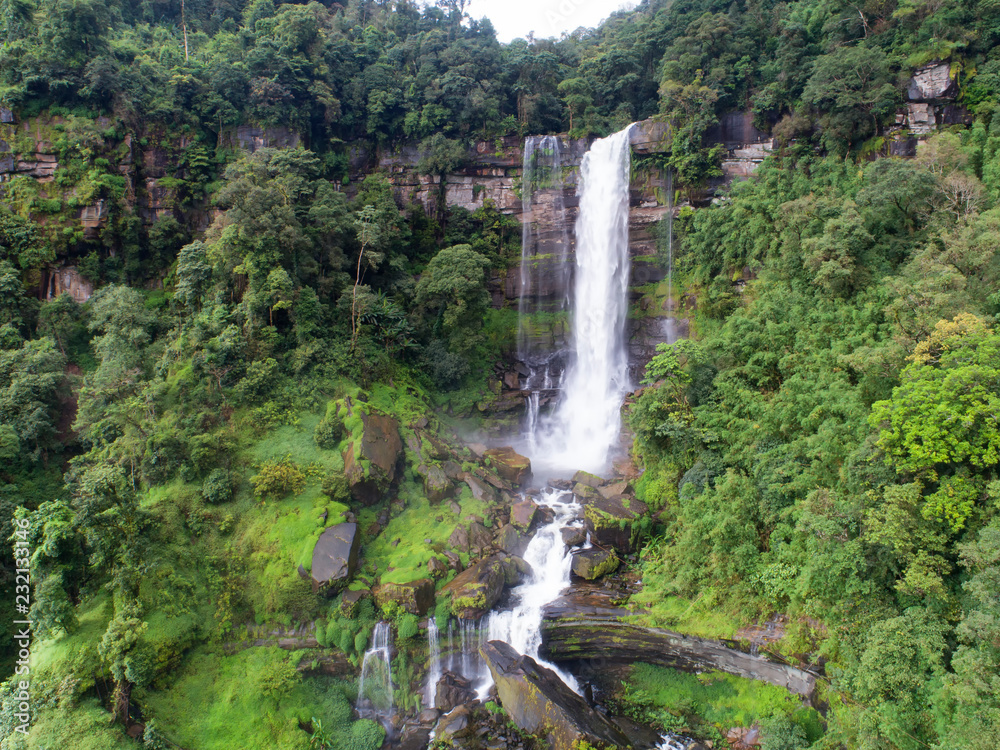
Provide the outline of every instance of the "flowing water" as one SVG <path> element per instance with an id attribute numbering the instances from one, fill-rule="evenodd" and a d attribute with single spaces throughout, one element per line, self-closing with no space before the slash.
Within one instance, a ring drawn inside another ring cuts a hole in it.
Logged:
<path id="1" fill-rule="evenodd" d="M 425 687 L 424 706 L 430 708 L 436 707 L 436 693 L 437 685 L 442 676 L 441 657 L 439 632 L 435 618 L 433 616 L 428 619 L 427 632 L 430 662 L 428 670 L 427 682 Z"/>
<path id="2" fill-rule="evenodd" d="M 530 444 L 535 475 L 554 476 L 582 469 L 599 474 L 608 469 L 611 448 L 617 443 L 620 431 L 620 407 L 628 386 L 628 365 L 624 336 L 627 313 L 627 292 L 629 280 L 628 225 L 630 162 L 629 127 L 613 135 L 594 142 L 582 161 L 578 188 L 579 212 L 575 227 L 576 243 L 571 326 L 572 332 L 572 352 L 557 406 L 548 419 L 537 419 Z"/>
<path id="3" fill-rule="evenodd" d="M 387 622 L 379 622 L 373 630 L 371 647 L 364 653 L 358 691 L 357 710 L 362 716 L 369 712 L 384 722 L 393 714 L 393 690 L 391 668 L 391 628 Z"/>

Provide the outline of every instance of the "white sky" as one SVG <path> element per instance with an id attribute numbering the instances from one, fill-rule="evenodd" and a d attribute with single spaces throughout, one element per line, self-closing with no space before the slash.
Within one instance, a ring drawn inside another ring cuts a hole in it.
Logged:
<path id="1" fill-rule="evenodd" d="M 625 6 L 632 7 L 634 3 L 623 0 L 472 0 L 465 10 L 473 19 L 487 17 L 492 21 L 500 41 L 506 43 L 517 37 L 527 37 L 528 33 L 533 31 L 536 38 L 557 37 L 564 32 L 570 32 L 581 26 L 593 27 L 613 12 Z"/>

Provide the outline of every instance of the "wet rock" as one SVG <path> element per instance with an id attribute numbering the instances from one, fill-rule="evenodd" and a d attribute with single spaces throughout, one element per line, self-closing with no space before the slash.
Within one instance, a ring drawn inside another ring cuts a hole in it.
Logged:
<path id="1" fill-rule="evenodd" d="M 595 497 L 591 496 L 584 499 L 584 516 L 593 542 L 600 547 L 612 547 L 624 553 L 631 551 L 633 538 L 632 524 L 648 513 L 648 507 L 641 501 L 630 495 L 621 495 L 606 499 L 599 494 Z"/>
<path id="2" fill-rule="evenodd" d="M 469 525 L 469 546 L 470 550 L 487 550 L 491 546 L 493 539 L 493 533 L 481 523 L 474 522 Z"/>
<path id="3" fill-rule="evenodd" d="M 461 477 L 463 473 L 463 470 L 460 464 L 452 460 L 447 460 L 442 463 L 442 468 L 448 478 L 454 481 L 461 481 Z"/>
<path id="4" fill-rule="evenodd" d="M 445 556 L 451 569 L 457 572 L 460 572 L 464 569 L 460 557 L 456 553 L 445 551 Z"/>
<path id="5" fill-rule="evenodd" d="M 510 447 L 504 447 L 487 450 L 484 455 L 491 459 L 498 475 L 516 486 L 520 486 L 530 477 L 531 471 L 530 459 L 517 453 Z"/>
<path id="6" fill-rule="evenodd" d="M 389 602 L 394 602 L 407 612 L 422 617 L 434 605 L 435 597 L 435 588 L 432 580 L 425 578 L 405 583 L 383 583 L 374 590 L 375 601 L 381 606 Z"/>
<path id="7" fill-rule="evenodd" d="M 353 523 L 344 523 L 328 528 L 322 533 L 313 550 L 311 572 L 314 592 L 322 591 L 328 595 L 334 594 L 348 582 L 356 570 L 361 537 L 357 532 L 357 525 Z"/>
<path id="8" fill-rule="evenodd" d="M 505 388 L 512 390 L 520 390 L 520 374 L 516 371 L 509 371 L 504 374 L 503 381 Z"/>
<path id="9" fill-rule="evenodd" d="M 459 705 L 453 709 L 439 720 L 435 728 L 435 738 L 443 742 L 446 742 L 453 738 L 460 738 L 470 734 L 470 722 L 469 709 L 463 705 Z"/>
<path id="10" fill-rule="evenodd" d="M 495 555 L 471 566 L 444 587 L 444 591 L 452 596 L 451 608 L 460 619 L 478 619 L 491 609 L 499 598 L 505 586 L 516 584 L 527 570 L 527 565 L 519 558 Z"/>
<path id="11" fill-rule="evenodd" d="M 554 489 L 566 491 L 572 489 L 574 484 L 571 480 L 559 479 L 549 479 L 548 485 Z"/>
<path id="12" fill-rule="evenodd" d="M 489 505 L 497 503 L 497 495 L 495 490 L 482 480 L 466 473 L 464 476 L 464 481 L 469 487 L 475 499 L 484 502 Z"/>
<path id="13" fill-rule="evenodd" d="M 511 524 L 523 530 L 529 530 L 538 508 L 538 504 L 529 498 L 525 498 L 511 506 L 510 517 Z"/>
<path id="14" fill-rule="evenodd" d="M 450 568 L 448 562 L 442 560 L 436 556 L 432 556 L 427 563 L 428 572 L 434 579 L 439 579 L 445 576 L 448 572 Z"/>
<path id="15" fill-rule="evenodd" d="M 494 539 L 494 546 L 508 554 L 517 554 L 521 553 L 522 540 L 520 535 L 517 530 L 509 524 L 502 527 L 497 533 Z"/>
<path id="16" fill-rule="evenodd" d="M 453 549 L 465 552 L 469 552 L 470 542 L 468 529 L 462 525 L 458 525 L 454 530 L 450 536 L 448 542 L 449 546 Z"/>
<path id="17" fill-rule="evenodd" d="M 585 700 L 569 689 L 553 671 L 538 664 L 529 656 L 520 654 L 507 644 L 500 641 L 490 641 L 481 647 L 480 652 L 490 670 L 496 684 L 501 703 L 509 716 L 522 729 L 543 739 L 545 747 L 555 750 L 570 750 L 575 743 L 584 742 L 622 747 L 630 745 L 628 737 L 616 726 L 588 705 Z"/>
<path id="18" fill-rule="evenodd" d="M 564 527 L 560 529 L 564 544 L 570 547 L 581 545 L 585 543 L 586 539 L 586 529 L 582 527 Z"/>
<path id="19" fill-rule="evenodd" d="M 431 728 L 427 726 L 417 726 L 410 724 L 405 726 L 397 744 L 394 745 L 395 750 L 426 750 L 430 744 L 430 738 Z"/>
<path id="20" fill-rule="evenodd" d="M 580 470 L 575 473 L 572 480 L 574 484 L 581 484 L 596 488 L 601 486 L 605 483 L 604 479 L 596 475 Z"/>
<path id="21" fill-rule="evenodd" d="M 397 478 L 397 467 L 403 448 L 396 420 L 388 416 L 372 412 L 362 414 L 363 429 L 361 439 L 350 444 L 344 455 L 345 472 L 351 493 L 355 500 L 365 505 L 374 504 Z"/>
<path id="22" fill-rule="evenodd" d="M 602 497 L 598 490 L 588 485 L 581 483 L 576 483 L 573 488 L 573 493 L 580 502 L 585 502 L 589 499 L 593 499 Z"/>
<path id="23" fill-rule="evenodd" d="M 467 446 L 476 458 L 482 458 L 486 451 L 488 450 L 486 445 L 479 443 L 473 442 L 475 443 L 469 443 Z"/>
<path id="24" fill-rule="evenodd" d="M 423 475 L 423 483 L 425 495 L 432 504 L 440 502 L 455 495 L 455 488 L 442 468 L 435 465 L 432 465 L 427 467 Z"/>
<path id="25" fill-rule="evenodd" d="M 613 551 L 595 548 L 577 551 L 573 555 L 571 571 L 574 575 L 589 581 L 599 578 L 617 569 L 619 561 Z"/>
<path id="26" fill-rule="evenodd" d="M 474 700 L 476 695 L 470 681 L 461 676 L 445 670 L 435 689 L 435 703 L 438 709 L 443 712 L 448 712 L 457 706 L 461 706 Z"/>
<path id="27" fill-rule="evenodd" d="M 598 488 L 599 494 L 606 499 L 610 499 L 625 494 L 630 493 L 631 489 L 629 484 L 626 480 L 622 480 Z"/>
<path id="28" fill-rule="evenodd" d="M 438 719 L 441 712 L 435 708 L 429 708 L 422 710 L 418 717 L 418 721 L 423 724 L 434 724 Z"/>

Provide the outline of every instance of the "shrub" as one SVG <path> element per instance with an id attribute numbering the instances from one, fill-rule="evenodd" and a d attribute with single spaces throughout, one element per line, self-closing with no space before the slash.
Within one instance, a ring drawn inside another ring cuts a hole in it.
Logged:
<path id="1" fill-rule="evenodd" d="M 233 487 L 232 478 L 228 471 L 220 468 L 215 468 L 204 481 L 202 487 L 202 494 L 205 501 L 211 504 L 218 504 L 229 502 L 233 496 Z"/>
<path id="2" fill-rule="evenodd" d="M 314 431 L 314 440 L 319 447 L 325 449 L 336 449 L 344 434 L 344 424 L 337 411 L 335 403 L 331 403 L 323 419 L 319 422 Z"/>
<path id="3" fill-rule="evenodd" d="M 349 484 L 345 475 L 342 472 L 338 473 L 332 473 L 325 476 L 322 482 L 322 493 L 334 501 L 347 503 L 349 497 Z"/>
<path id="4" fill-rule="evenodd" d="M 419 629 L 417 616 L 410 613 L 406 613 L 399 618 L 397 628 L 397 634 L 399 639 L 404 640 L 414 637 L 417 633 Z"/>
<path id="5" fill-rule="evenodd" d="M 306 476 L 288 456 L 283 459 L 267 461 L 261 465 L 257 474 L 251 478 L 255 496 L 262 499 L 276 499 L 284 497 L 290 494 L 298 494 L 304 489 Z"/>

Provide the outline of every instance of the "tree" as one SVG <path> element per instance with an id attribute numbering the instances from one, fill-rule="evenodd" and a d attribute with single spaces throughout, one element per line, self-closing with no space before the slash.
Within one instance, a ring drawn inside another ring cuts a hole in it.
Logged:
<path id="1" fill-rule="evenodd" d="M 457 245 L 440 251 L 430 262 L 421 277 L 416 287 L 415 304 L 425 310 L 435 321 L 434 328 L 448 338 L 453 351 L 464 354 L 470 351 L 475 342 L 475 332 L 480 328 L 489 304 L 485 273 L 490 264 L 486 258 L 472 250 L 469 245 Z"/>
<path id="2" fill-rule="evenodd" d="M 881 48 L 856 45 L 840 47 L 832 53 L 817 58 L 811 75 L 802 94 L 802 101 L 818 115 L 824 144 L 832 152 L 843 153 L 852 146 L 879 132 L 882 121 L 894 111 L 900 95 L 893 83 L 892 62 Z"/>

